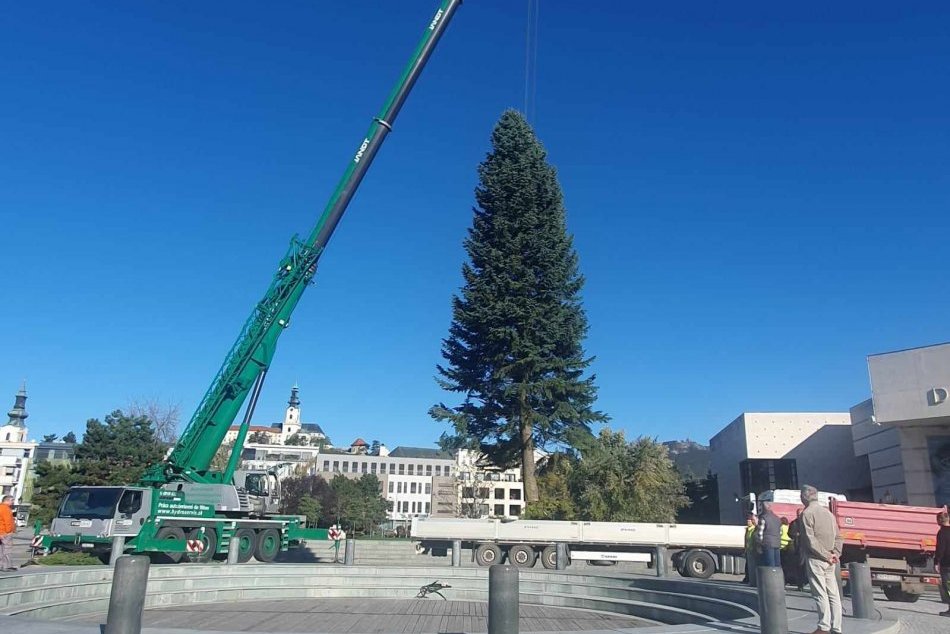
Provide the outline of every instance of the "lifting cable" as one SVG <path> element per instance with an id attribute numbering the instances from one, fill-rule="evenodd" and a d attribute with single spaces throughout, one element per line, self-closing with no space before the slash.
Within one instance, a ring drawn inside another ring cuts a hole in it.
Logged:
<path id="1" fill-rule="evenodd" d="M 524 115 L 529 124 L 534 119 L 536 108 L 537 78 L 537 66 L 539 23 L 540 0 L 526 0 L 527 6 L 525 61 L 524 92 Z"/>

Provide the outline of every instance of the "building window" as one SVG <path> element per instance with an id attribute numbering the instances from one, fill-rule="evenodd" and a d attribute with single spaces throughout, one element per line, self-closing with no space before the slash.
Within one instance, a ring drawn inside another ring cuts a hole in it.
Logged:
<path id="1" fill-rule="evenodd" d="M 393 493 L 394 491 L 394 483 L 393 481 L 389 481 L 388 485 L 388 489 L 389 493 Z"/>
<path id="2" fill-rule="evenodd" d="M 495 505 L 494 506 L 494 514 L 497 516 L 502 516 L 505 514 L 504 511 L 505 508 L 503 504 L 497 504 Z"/>
<path id="3" fill-rule="evenodd" d="M 410 485 L 410 493 L 415 494 L 417 491 L 417 486 L 415 482 L 412 482 Z"/>
<path id="4" fill-rule="evenodd" d="M 452 475 L 452 471 L 451 467 L 447 466 L 445 468 L 445 476 L 448 477 Z"/>
<path id="5" fill-rule="evenodd" d="M 432 476 L 432 466 L 431 464 L 427 464 L 426 467 L 426 476 Z"/>
<path id="6" fill-rule="evenodd" d="M 519 505 L 511 505 L 510 508 L 510 515 L 515 516 L 519 516 L 521 513 L 521 506 Z"/>
<path id="7" fill-rule="evenodd" d="M 747 459 L 739 463 L 741 477 L 742 495 L 753 493 L 757 495 L 765 491 L 777 489 L 798 489 L 796 461 L 792 459 Z"/>
<path id="8" fill-rule="evenodd" d="M 414 475 L 414 465 L 410 464 L 409 466 L 408 464 L 408 475 Z"/>
<path id="9" fill-rule="evenodd" d="M 405 464 L 399 464 L 398 469 L 399 476 L 400 475 L 404 475 L 405 473 Z"/>
<path id="10" fill-rule="evenodd" d="M 398 482 L 397 485 L 397 493 L 400 493 L 400 495 L 403 491 L 403 482 Z"/>
<path id="11" fill-rule="evenodd" d="M 423 473 L 423 465 L 419 464 L 418 466 L 417 464 L 417 473 L 420 475 L 424 474 Z"/>
<path id="12" fill-rule="evenodd" d="M 372 474 L 376 474 L 377 472 L 377 462 L 376 464 L 375 462 L 371 464 L 371 472 Z"/>
<path id="13" fill-rule="evenodd" d="M 323 469 L 326 473 L 330 471 L 330 461 L 326 460 L 323 463 Z"/>
<path id="14" fill-rule="evenodd" d="M 362 462 L 361 465 L 361 473 L 367 473 L 368 465 L 368 463 L 364 462 Z"/>
<path id="15" fill-rule="evenodd" d="M 431 484 L 427 482 L 424 486 L 424 493 L 428 495 L 429 494 L 431 494 Z"/>
<path id="16" fill-rule="evenodd" d="M 430 502 L 426 502 L 424 511 L 426 515 L 430 514 Z"/>
<path id="17" fill-rule="evenodd" d="M 516 475 L 514 474 L 505 474 L 505 481 L 510 482 L 515 482 L 516 480 Z"/>
<path id="18" fill-rule="evenodd" d="M 342 472 L 347 474 L 349 465 L 348 461 L 343 461 L 342 464 Z"/>
<path id="19" fill-rule="evenodd" d="M 404 513 L 407 512 L 408 512 L 409 507 L 409 503 L 408 501 L 404 501 L 402 504 L 402 509 Z"/>
<path id="20" fill-rule="evenodd" d="M 439 477 L 441 477 L 441 472 L 442 468 L 441 465 L 436 465 L 435 468 L 435 475 Z"/>
<path id="21" fill-rule="evenodd" d="M 463 487 L 462 490 L 462 497 L 465 498 L 473 498 L 474 496 L 474 491 L 472 487 Z"/>
<path id="22" fill-rule="evenodd" d="M 502 488 L 495 488 L 494 491 L 494 499 L 498 500 L 502 500 L 505 499 L 505 490 Z"/>
<path id="23" fill-rule="evenodd" d="M 339 461 L 333 461 L 333 472 L 338 473 L 339 471 Z"/>
<path id="24" fill-rule="evenodd" d="M 394 463 L 390 463 L 389 466 L 389 474 L 395 474 L 395 465 Z"/>
<path id="25" fill-rule="evenodd" d="M 510 489 L 509 494 L 509 499 L 512 500 L 521 500 L 521 490 L 519 489 Z"/>
<path id="26" fill-rule="evenodd" d="M 489 496 L 489 489 L 487 488 L 479 488 L 478 491 L 478 497 L 483 499 L 487 499 Z"/>

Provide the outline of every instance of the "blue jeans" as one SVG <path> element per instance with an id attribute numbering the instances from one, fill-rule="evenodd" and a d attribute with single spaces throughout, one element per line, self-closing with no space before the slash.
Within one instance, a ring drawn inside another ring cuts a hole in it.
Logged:
<path id="1" fill-rule="evenodd" d="M 774 567 L 781 567 L 780 548 L 772 548 L 764 547 L 761 554 L 760 565 Z"/>

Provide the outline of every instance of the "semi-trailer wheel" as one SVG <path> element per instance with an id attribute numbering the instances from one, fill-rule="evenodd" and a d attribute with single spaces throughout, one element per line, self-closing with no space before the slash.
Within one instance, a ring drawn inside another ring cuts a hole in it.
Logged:
<path id="1" fill-rule="evenodd" d="M 544 548 L 541 554 L 541 560 L 543 568 L 552 570 L 557 569 L 557 546 L 552 544 Z"/>
<path id="2" fill-rule="evenodd" d="M 683 567 L 688 576 L 702 579 L 706 579 L 712 576 L 716 569 L 715 559 L 707 552 L 703 551 L 692 551 L 685 557 Z"/>
<path id="3" fill-rule="evenodd" d="M 184 540 L 185 536 L 184 531 L 178 527 L 161 527 L 156 534 L 156 540 Z M 185 553 L 179 552 L 163 552 L 154 554 L 151 557 L 155 563 L 178 563 L 182 558 Z"/>
<path id="4" fill-rule="evenodd" d="M 489 566 L 500 563 L 502 558 L 502 551 L 497 545 L 489 543 L 483 543 L 478 546 L 475 552 L 475 559 L 479 566 Z"/>
<path id="5" fill-rule="evenodd" d="M 273 528 L 268 528 L 259 532 L 254 553 L 255 558 L 262 563 L 270 563 L 275 559 L 280 550 L 281 542 L 281 538 L 279 532 Z"/>
<path id="6" fill-rule="evenodd" d="M 217 534 L 214 528 L 207 527 L 204 531 L 204 536 L 201 538 L 203 542 L 204 548 L 201 553 L 189 553 L 189 560 L 198 563 L 205 563 L 213 559 L 217 545 Z M 191 540 L 199 540 L 199 527 L 191 530 L 187 534 L 186 539 Z"/>
<path id="7" fill-rule="evenodd" d="M 241 528 L 236 531 L 232 538 L 238 541 L 238 563 L 245 563 L 249 561 L 253 555 L 257 544 L 255 530 L 248 528 Z"/>
<path id="8" fill-rule="evenodd" d="M 887 599 L 891 601 L 900 602 L 913 603 L 919 600 L 920 594 L 903 591 L 899 585 L 885 585 L 882 589 Z"/>
<path id="9" fill-rule="evenodd" d="M 517 544 L 510 547 L 507 554 L 508 562 L 520 568 L 533 568 L 537 559 L 537 554 L 532 546 L 524 544 Z"/>

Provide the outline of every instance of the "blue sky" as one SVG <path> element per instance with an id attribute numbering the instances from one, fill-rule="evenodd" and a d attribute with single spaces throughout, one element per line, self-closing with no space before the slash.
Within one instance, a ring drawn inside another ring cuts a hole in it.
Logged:
<path id="1" fill-rule="evenodd" d="M 948 7 L 945 3 L 838 2 L 812 6 L 753 3 L 653 3 L 541 0 L 535 125 L 557 167 L 581 264 L 600 407 L 628 434 L 706 440 L 741 411 L 842 411 L 869 396 L 865 355 L 950 340 L 950 105 Z M 438 3 L 433 0 L 397 2 L 186 3 L 15 3 L 5 8 L 0 45 L 0 213 L 3 225 L 0 397 L 11 402 L 22 378 L 28 381 L 31 434 L 81 432 L 85 421 L 144 397 L 179 403 L 187 421 L 293 235 L 307 233 Z M 320 423 L 338 445 L 360 436 L 394 445 L 430 445 L 442 430 L 425 412 L 436 401 L 456 402 L 432 379 L 450 319 L 450 297 L 458 289 L 478 163 L 487 152 L 491 127 L 505 108 L 523 106 L 526 5 L 509 0 L 468 0 L 459 11 L 331 243 L 279 347 L 255 422 L 279 421 L 292 383 L 300 383 L 304 420 Z"/>

